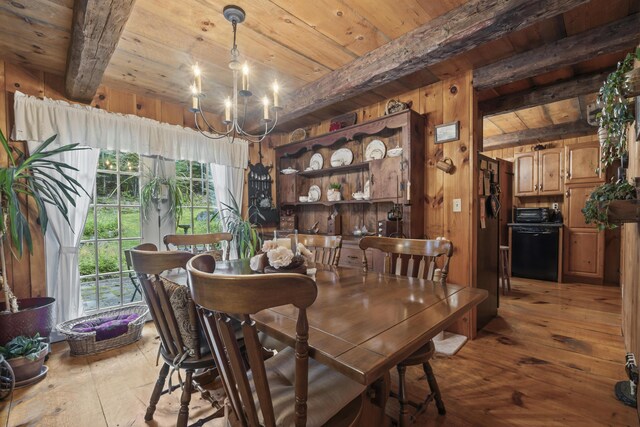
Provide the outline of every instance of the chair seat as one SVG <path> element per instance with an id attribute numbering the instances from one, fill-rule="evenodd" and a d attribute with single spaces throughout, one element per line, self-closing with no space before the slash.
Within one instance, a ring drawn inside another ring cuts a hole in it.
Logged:
<path id="1" fill-rule="evenodd" d="M 308 372 L 307 427 L 318 427 L 324 425 L 333 417 L 352 401 L 360 396 L 365 391 L 365 386 L 354 381 L 324 365 L 310 358 Z M 265 361 L 265 366 L 273 404 L 276 426 L 281 427 L 295 425 L 295 350 L 289 346 L 273 357 Z M 257 393 L 253 390 L 254 402 L 258 402 Z M 260 422 L 264 423 L 261 410 L 259 412 Z"/>
<path id="2" fill-rule="evenodd" d="M 418 365 L 428 361 L 432 358 L 435 351 L 435 347 L 433 342 L 431 339 L 429 342 L 416 351 L 411 355 L 400 363 L 399 365 L 408 366 Z"/>

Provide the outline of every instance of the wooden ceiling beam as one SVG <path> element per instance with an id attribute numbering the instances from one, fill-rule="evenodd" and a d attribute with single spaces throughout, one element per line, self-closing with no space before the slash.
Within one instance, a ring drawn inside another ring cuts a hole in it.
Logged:
<path id="1" fill-rule="evenodd" d="M 612 70 L 608 71 L 579 76 L 574 79 L 558 83 L 526 90 L 486 100 L 479 103 L 479 109 L 484 117 L 492 116 L 498 114 L 503 114 L 523 109 L 537 106 L 598 92 L 603 83 L 608 75 Z"/>
<path id="2" fill-rule="evenodd" d="M 392 41 L 360 57 L 296 91 L 284 104 L 284 109 L 279 119 L 281 124 L 330 105 L 347 99 L 453 57 L 506 34 L 529 26 L 536 22 L 553 17 L 588 2 L 588 0 L 471 0 Z"/>
<path id="3" fill-rule="evenodd" d="M 483 139 L 483 151 L 507 148 L 535 143 L 582 136 L 596 134 L 596 128 L 590 125 L 584 120 L 571 122 L 539 128 L 527 129 L 494 136 Z"/>
<path id="4" fill-rule="evenodd" d="M 618 21 L 553 42 L 532 50 L 515 55 L 474 70 L 473 84 L 476 89 L 485 90 L 549 72 L 554 70 L 588 60 L 598 56 L 633 48 L 637 43 L 640 36 L 640 14 L 636 13 Z"/>
<path id="5" fill-rule="evenodd" d="M 74 6 L 71 41 L 68 49 L 65 82 L 66 96 L 71 99 L 86 102 L 91 101 L 103 77 L 105 71 L 116 48 L 125 25 L 131 13 L 135 0 L 75 0 Z"/>

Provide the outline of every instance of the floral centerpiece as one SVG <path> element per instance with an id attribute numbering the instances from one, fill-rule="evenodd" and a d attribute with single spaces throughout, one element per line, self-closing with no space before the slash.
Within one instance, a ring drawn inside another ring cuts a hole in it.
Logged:
<path id="1" fill-rule="evenodd" d="M 267 273 L 282 272 L 286 272 L 306 274 L 308 268 L 313 267 L 314 259 L 313 253 L 306 248 L 302 243 L 298 243 L 296 249 L 296 253 L 288 247 L 280 244 L 275 240 L 269 240 L 264 242 L 260 253 L 250 259 L 250 266 L 252 270 Z"/>

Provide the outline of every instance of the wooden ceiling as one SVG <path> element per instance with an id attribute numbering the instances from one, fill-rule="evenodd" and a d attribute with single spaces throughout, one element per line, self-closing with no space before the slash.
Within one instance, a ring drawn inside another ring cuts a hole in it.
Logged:
<path id="1" fill-rule="evenodd" d="M 237 0 L 237 4 L 247 11 L 247 21 L 238 27 L 238 48 L 252 68 L 252 87 L 258 96 L 268 89 L 276 77 L 285 92 L 291 93 L 396 38 L 463 4 L 466 0 L 397 0 L 392 2 L 375 0 Z M 188 100 L 192 66 L 197 60 L 204 72 L 203 90 L 208 93 L 205 107 L 219 111 L 221 101 L 230 91 L 231 75 L 227 67 L 232 34 L 230 24 L 222 17 L 222 9 L 230 0 L 137 0 L 104 75 L 103 83 L 121 89 L 183 103 Z M 456 74 L 462 70 L 475 69 L 499 60 L 614 21 L 639 11 L 637 0 L 593 0 L 588 3 L 563 14 L 512 33 L 431 67 L 314 113 L 304 118 L 307 123 L 376 102 Z M 73 12 L 73 0 L 13 0 L 0 3 L 0 55 L 9 61 L 61 75 L 65 72 Z M 580 100 L 574 99 L 485 119 L 485 133 L 490 135 L 572 119 L 581 115 Z M 480 92 L 480 101 L 611 67 L 624 55 L 621 51 L 607 54 L 544 74 Z M 288 127 L 298 126 L 294 120 Z"/>

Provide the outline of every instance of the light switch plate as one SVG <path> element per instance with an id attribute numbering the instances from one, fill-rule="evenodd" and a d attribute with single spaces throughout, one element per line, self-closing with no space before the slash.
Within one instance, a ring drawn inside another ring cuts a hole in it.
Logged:
<path id="1" fill-rule="evenodd" d="M 462 208 L 462 206 L 461 199 L 453 199 L 453 212 L 461 212 Z"/>

